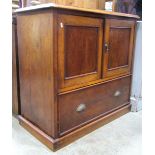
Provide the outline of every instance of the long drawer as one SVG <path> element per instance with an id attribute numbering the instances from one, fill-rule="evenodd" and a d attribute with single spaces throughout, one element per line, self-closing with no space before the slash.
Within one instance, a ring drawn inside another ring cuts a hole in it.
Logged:
<path id="1" fill-rule="evenodd" d="M 127 77 L 102 84 L 101 84 L 87 88 L 62 95 L 59 96 L 59 103 L 58 107 L 59 111 L 59 131 L 60 135 L 63 135 L 73 130 L 102 116 L 126 104 L 129 104 L 130 90 L 131 77 Z"/>

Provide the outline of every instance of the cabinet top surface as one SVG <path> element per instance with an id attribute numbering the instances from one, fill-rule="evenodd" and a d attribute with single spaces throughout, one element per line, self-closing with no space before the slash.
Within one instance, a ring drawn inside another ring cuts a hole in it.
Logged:
<path id="1" fill-rule="evenodd" d="M 130 14 L 116 12 L 101 10 L 94 9 L 82 8 L 70 6 L 60 5 L 52 3 L 47 3 L 49 4 L 44 4 L 33 6 L 31 6 L 23 8 L 17 9 L 14 13 L 30 12 L 31 11 L 40 10 L 50 8 L 52 9 L 53 8 L 59 9 L 70 10 L 80 11 L 85 12 L 99 14 L 108 15 L 115 16 L 126 17 L 139 19 L 139 16 Z"/>

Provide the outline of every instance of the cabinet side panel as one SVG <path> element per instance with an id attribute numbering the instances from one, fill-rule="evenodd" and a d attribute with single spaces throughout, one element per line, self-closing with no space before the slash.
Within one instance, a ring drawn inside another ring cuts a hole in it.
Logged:
<path id="1" fill-rule="evenodd" d="M 19 96 L 18 92 L 18 88 L 17 73 L 17 58 L 16 60 L 17 56 L 17 48 L 16 44 L 17 46 L 16 29 L 16 24 L 15 20 L 16 22 L 15 18 L 13 18 L 12 29 L 12 110 L 13 114 L 14 114 L 18 115 L 19 113 L 19 109 L 20 111 L 19 107 L 18 94 Z"/>
<path id="2" fill-rule="evenodd" d="M 42 12 L 38 12 L 26 14 L 18 15 L 17 19 L 18 25 L 18 33 L 19 55 L 19 67 L 21 95 L 21 115 L 30 121 L 50 136 L 54 137 L 54 93 L 53 58 L 53 16 L 52 12 L 44 11 Z"/>

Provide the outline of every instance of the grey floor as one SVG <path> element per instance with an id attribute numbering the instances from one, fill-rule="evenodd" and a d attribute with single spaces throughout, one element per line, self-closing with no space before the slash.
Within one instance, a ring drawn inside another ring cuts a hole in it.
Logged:
<path id="1" fill-rule="evenodd" d="M 142 139 L 142 112 L 134 113 L 131 112 L 114 121 L 96 130 L 88 135 L 60 150 L 55 153 L 52 152 L 36 139 L 32 136 L 24 129 L 19 125 L 17 120 L 14 117 L 12 125 L 13 127 L 12 134 L 14 155 L 69 155 L 141 155 Z"/>

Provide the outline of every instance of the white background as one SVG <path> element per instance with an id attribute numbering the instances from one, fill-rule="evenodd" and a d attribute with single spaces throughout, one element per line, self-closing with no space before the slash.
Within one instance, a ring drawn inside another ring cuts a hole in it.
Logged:
<path id="1" fill-rule="evenodd" d="M 11 142 L 12 136 L 11 129 L 12 125 L 11 118 L 11 112 L 12 92 L 12 46 L 11 41 L 12 43 L 12 36 L 11 38 L 12 32 L 12 26 L 11 9 L 11 5 L 12 1 L 10 0 L 0 0 L 0 154 L 3 155 L 7 155 L 5 154 L 12 155 L 12 144 L 11 146 L 12 140 Z"/>

